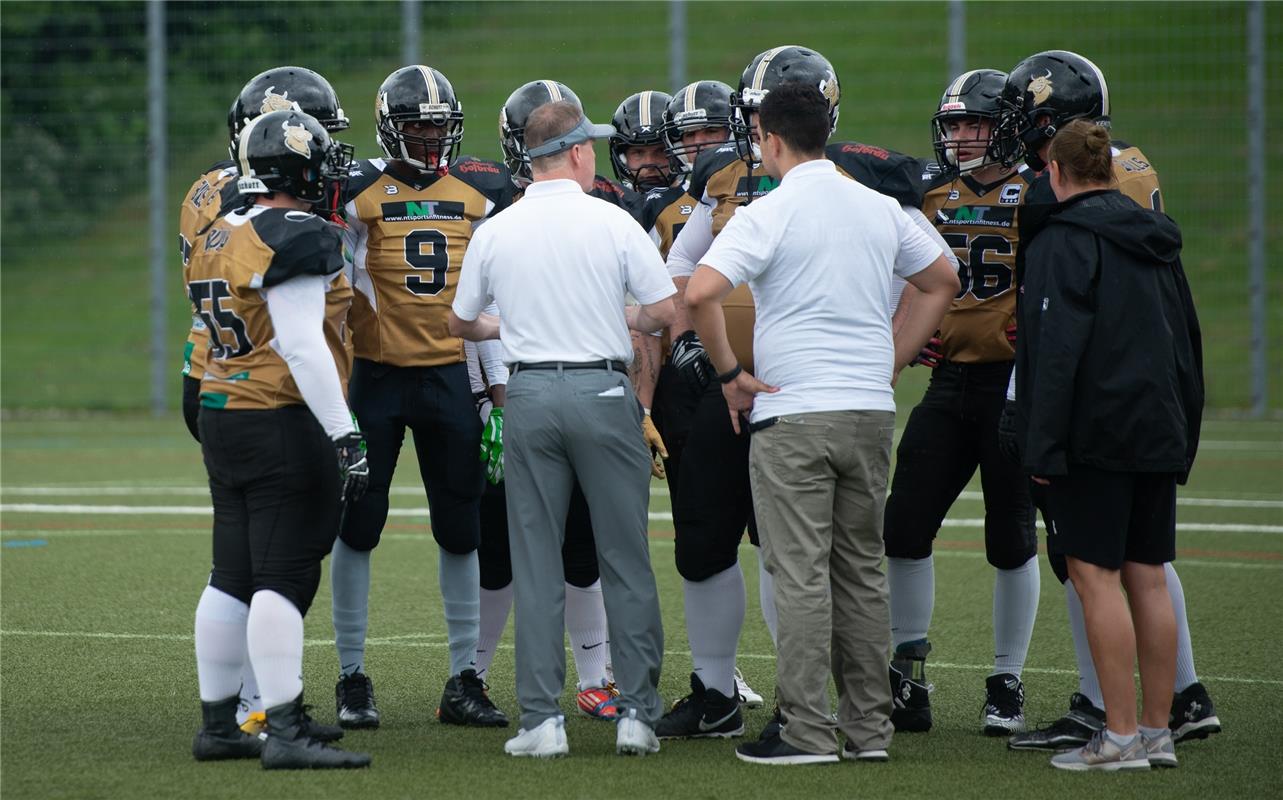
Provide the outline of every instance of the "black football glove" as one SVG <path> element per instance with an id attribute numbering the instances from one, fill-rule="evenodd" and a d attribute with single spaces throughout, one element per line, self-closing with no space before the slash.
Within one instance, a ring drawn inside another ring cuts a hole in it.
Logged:
<path id="1" fill-rule="evenodd" d="M 1021 454 L 1016 432 L 1016 402 L 1011 400 L 1006 400 L 998 424 L 998 438 L 999 450 L 1009 459 L 1017 464 L 1021 463 Z"/>
<path id="2" fill-rule="evenodd" d="M 356 502 L 364 493 L 369 481 L 366 440 L 361 432 L 353 432 L 334 440 L 342 483 L 341 498 L 344 503 Z"/>
<path id="3" fill-rule="evenodd" d="M 698 391 L 703 391 L 712 381 L 715 376 L 715 371 L 699 338 L 694 330 L 690 330 L 680 336 L 672 342 L 670 360 L 674 368 Z"/>

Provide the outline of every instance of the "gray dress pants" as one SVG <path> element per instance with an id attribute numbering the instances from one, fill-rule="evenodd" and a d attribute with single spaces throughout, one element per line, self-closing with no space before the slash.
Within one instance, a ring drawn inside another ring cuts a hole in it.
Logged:
<path id="1" fill-rule="evenodd" d="M 635 708 L 637 718 L 654 727 L 663 710 L 657 689 L 663 650 L 662 620 L 647 542 L 650 460 L 641 432 L 642 411 L 626 374 L 604 369 L 519 370 L 509 379 L 505 412 L 505 474 L 514 588 L 517 696 L 521 707 L 520 728 L 529 730 L 561 712 L 558 703 L 565 681 L 563 541 L 569 499 L 576 476 L 588 502 L 597 551 L 621 716 Z"/>

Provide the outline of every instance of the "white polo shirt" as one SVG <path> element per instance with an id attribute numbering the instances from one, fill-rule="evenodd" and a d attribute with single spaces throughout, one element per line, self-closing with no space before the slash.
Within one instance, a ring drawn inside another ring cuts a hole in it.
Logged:
<path id="1" fill-rule="evenodd" d="M 918 228 L 895 201 L 839 174 L 831 161 L 821 159 L 800 164 L 788 172 L 774 191 L 737 210 L 700 261 L 724 275 L 734 286 L 747 281 L 755 300 L 754 359 L 758 379 L 781 388 L 778 393 L 757 395 L 750 419 L 755 422 L 778 415 L 841 410 L 896 410 L 891 381 L 894 355 L 889 313 L 893 274 L 905 278 L 920 271 L 942 255 L 942 248 Z"/>
<path id="2" fill-rule="evenodd" d="M 465 255 L 452 309 L 461 320 L 472 321 L 493 301 L 501 311 L 500 334 L 507 363 L 553 361 L 581 362 L 608 359 L 630 362 L 634 354 L 624 314 L 625 298 L 629 293 L 643 305 L 657 302 L 676 293 L 659 254 L 645 230 L 623 209 L 585 193 L 575 181 L 560 179 L 531 183 L 522 199 L 478 228 Z"/>

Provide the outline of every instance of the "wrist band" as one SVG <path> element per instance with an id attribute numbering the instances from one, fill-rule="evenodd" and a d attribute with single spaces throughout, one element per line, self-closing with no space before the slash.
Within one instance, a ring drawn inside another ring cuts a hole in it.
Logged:
<path id="1" fill-rule="evenodd" d="M 649 417 L 651 416 L 651 409 L 647 408 L 643 408 L 644 416 Z"/>
<path id="2" fill-rule="evenodd" d="M 724 373 L 717 374 L 716 377 L 719 382 L 723 384 L 728 384 L 741 374 L 742 370 L 742 365 L 736 364 L 732 369 Z"/>

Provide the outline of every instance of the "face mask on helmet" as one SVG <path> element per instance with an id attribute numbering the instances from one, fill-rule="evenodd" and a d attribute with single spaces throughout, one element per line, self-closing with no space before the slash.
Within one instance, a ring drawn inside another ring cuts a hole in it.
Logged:
<path id="1" fill-rule="evenodd" d="M 464 113 L 451 84 L 438 70 L 422 65 L 413 65 L 395 70 L 383 81 L 376 98 L 376 115 L 377 140 L 386 157 L 404 162 L 421 171 L 446 174 L 464 135 Z"/>

